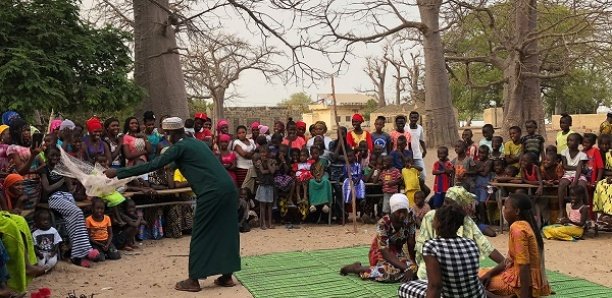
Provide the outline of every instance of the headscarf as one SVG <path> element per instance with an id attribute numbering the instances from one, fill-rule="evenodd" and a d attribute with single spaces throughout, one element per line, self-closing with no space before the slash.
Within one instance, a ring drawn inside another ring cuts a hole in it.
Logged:
<path id="1" fill-rule="evenodd" d="M 57 129 L 61 126 L 62 120 L 58 119 L 55 119 L 51 121 L 50 126 L 49 133 L 51 133 L 56 129 Z"/>
<path id="2" fill-rule="evenodd" d="M 9 126 L 4 124 L 0 125 L 0 134 L 1 134 L 7 129 L 9 129 Z"/>
<path id="3" fill-rule="evenodd" d="M 8 209 L 11 210 L 13 209 L 12 203 L 12 199 L 10 195 L 9 189 L 14 185 L 24 180 L 23 176 L 20 175 L 15 173 L 14 173 L 7 175 L 4 181 L 3 186 L 4 191 L 5 199 L 6 200 Z"/>
<path id="4" fill-rule="evenodd" d="M 315 127 L 318 126 L 322 126 L 323 128 L 323 133 L 324 135 L 327 131 L 327 127 L 325 122 L 323 121 L 318 121 L 314 123 Z"/>
<path id="5" fill-rule="evenodd" d="M 299 129 L 303 129 L 306 130 L 306 123 L 302 121 L 297 121 L 296 123 L 296 127 Z"/>
<path id="6" fill-rule="evenodd" d="M 72 130 L 76 127 L 73 121 L 66 119 L 62 121 L 60 125 L 60 131 L 62 131 L 66 129 L 68 129 Z"/>
<path id="7" fill-rule="evenodd" d="M 219 137 L 219 142 L 230 142 L 231 138 L 228 134 L 221 134 Z"/>
<path id="8" fill-rule="evenodd" d="M 251 126 L 251 130 L 255 130 L 259 129 L 260 125 L 261 126 L 259 122 L 256 121 L 252 123 Z"/>
<path id="9" fill-rule="evenodd" d="M 98 130 L 101 130 L 103 127 L 103 125 L 100 119 L 96 117 L 92 117 L 86 121 L 86 126 L 87 130 L 91 135 L 94 131 Z"/>
<path id="10" fill-rule="evenodd" d="M 259 125 L 259 130 L 261 134 L 265 134 L 269 131 L 269 127 L 264 125 Z"/>
<path id="11" fill-rule="evenodd" d="M 356 121 L 361 123 L 364 122 L 364 119 L 362 115 L 357 113 L 353 115 L 352 118 L 353 121 Z"/>
<path id="12" fill-rule="evenodd" d="M 204 120 L 204 121 L 208 119 L 207 114 L 205 113 L 200 112 L 196 112 L 194 116 L 194 119 L 200 119 Z"/>
<path id="13" fill-rule="evenodd" d="M 391 213 L 393 213 L 398 210 L 405 209 L 409 209 L 409 201 L 406 195 L 401 193 L 395 193 L 397 194 L 393 194 L 390 198 L 389 204 L 390 204 Z"/>
<path id="14" fill-rule="evenodd" d="M 229 122 L 225 119 L 220 119 L 217 123 L 216 129 L 218 133 L 221 132 L 221 128 L 224 126 L 229 126 Z"/>
<path id="15" fill-rule="evenodd" d="M 469 214 L 473 214 L 476 196 L 473 194 L 467 191 L 464 187 L 460 186 L 453 186 L 448 189 L 445 195 L 445 198 L 449 199 L 455 202 Z"/>
<path id="16" fill-rule="evenodd" d="M 2 114 L 2 123 L 6 125 L 11 125 L 11 123 L 14 119 L 21 118 L 20 116 L 17 112 L 10 110 Z"/>

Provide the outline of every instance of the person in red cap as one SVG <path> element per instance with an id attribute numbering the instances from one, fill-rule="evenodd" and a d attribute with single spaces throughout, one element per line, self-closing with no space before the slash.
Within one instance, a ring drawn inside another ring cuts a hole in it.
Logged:
<path id="1" fill-rule="evenodd" d="M 297 132 L 297 136 L 301 138 L 306 142 L 308 141 L 308 139 L 305 134 L 306 130 L 306 123 L 302 121 L 297 121 L 296 124 Z"/>
<path id="2" fill-rule="evenodd" d="M 204 141 L 206 137 L 211 137 L 212 139 L 213 134 L 211 130 L 204 127 L 208 119 L 209 119 L 206 114 L 201 112 L 197 112 L 194 116 L 194 122 L 195 138 L 199 140 Z"/>
<path id="3" fill-rule="evenodd" d="M 258 121 L 254 121 L 251 125 L 250 127 L 251 131 L 251 138 L 255 143 L 257 138 L 260 134 L 260 124 Z"/>
<path id="4" fill-rule="evenodd" d="M 358 114 L 354 114 L 352 117 L 352 124 L 354 129 L 347 134 L 347 143 L 350 147 L 354 149 L 358 147 L 359 143 L 362 141 L 366 141 L 368 148 L 369 152 L 373 152 L 373 143 L 371 135 L 369 132 L 362 129 L 361 125 L 364 121 L 363 115 Z"/>
<path id="5" fill-rule="evenodd" d="M 112 161 L 110 149 L 108 144 L 102 140 L 103 125 L 100 119 L 94 116 L 86 121 L 86 127 L 89 135 L 83 138 L 83 144 L 86 146 L 80 147 L 84 154 L 82 154 L 89 163 L 94 164 L 96 163 L 96 157 L 100 155 L 101 156 L 105 156 L 108 162 Z M 110 167 L 110 164 L 105 165 Z"/>

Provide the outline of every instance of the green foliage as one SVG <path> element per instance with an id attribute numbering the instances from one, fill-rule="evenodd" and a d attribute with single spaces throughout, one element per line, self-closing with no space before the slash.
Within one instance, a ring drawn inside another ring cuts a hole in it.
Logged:
<path id="1" fill-rule="evenodd" d="M 291 108 L 300 111 L 303 113 L 310 111 L 308 106 L 314 103 L 309 95 L 304 92 L 297 93 L 291 94 L 289 98 L 281 101 L 277 106 Z"/>
<path id="2" fill-rule="evenodd" d="M 362 110 L 363 115 L 366 121 L 369 121 L 370 119 L 370 114 L 379 108 L 378 105 L 378 101 L 374 99 L 369 99 L 366 104 L 366 105 Z"/>
<path id="3" fill-rule="evenodd" d="M 612 104 L 612 73 L 608 70 L 604 68 L 591 67 L 585 64 L 585 67 L 575 68 L 568 76 L 551 81 L 543 84 L 545 104 L 547 114 L 556 114 L 556 112 L 567 112 L 573 114 L 596 113 L 597 109 L 600 105 L 609 106 Z"/>
<path id="4" fill-rule="evenodd" d="M 28 1 L 14 0 L 2 0 L 0 4 L 0 106 L 4 109 L 12 108 L 28 116 L 35 110 L 48 111 L 52 109 L 68 114 L 94 111 L 101 113 L 118 110 L 136 104 L 141 98 L 144 92 L 127 76 L 133 65 L 126 42 L 130 39 L 127 33 L 109 27 L 98 29 L 79 20 L 79 1 L 71 0 L 32 0 Z"/>
<path id="5" fill-rule="evenodd" d="M 489 83 L 494 81 L 501 77 L 501 71 L 491 66 L 480 64 L 476 64 L 470 65 L 470 79 L 472 84 L 476 86 L 482 86 L 482 88 L 471 87 L 466 85 L 467 77 L 464 65 L 459 64 L 452 67 L 453 73 L 453 77 L 450 82 L 453 103 L 459 113 L 459 120 L 471 120 L 480 117 L 485 109 L 489 107 L 492 100 L 499 106 L 502 102 L 502 96 L 503 86 L 501 83 L 488 86 Z"/>
<path id="6" fill-rule="evenodd" d="M 188 101 L 189 111 L 192 116 L 196 113 L 199 112 L 208 113 L 209 110 L 212 113 L 214 107 L 214 103 L 201 99 L 189 99 Z M 212 117 L 212 114 L 207 116 Z"/>

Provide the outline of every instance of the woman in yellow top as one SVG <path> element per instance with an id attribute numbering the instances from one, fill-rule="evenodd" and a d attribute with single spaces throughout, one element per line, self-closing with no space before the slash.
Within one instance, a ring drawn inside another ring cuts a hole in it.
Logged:
<path id="1" fill-rule="evenodd" d="M 508 244 L 509 248 L 506 260 L 492 269 L 481 269 L 479 275 L 489 294 L 498 295 L 516 295 L 520 297 L 534 297 L 547 296 L 552 293 L 545 273 L 543 239 L 538 230 L 533 214 L 531 201 L 527 195 L 521 194 L 512 194 L 505 203 L 504 217 L 510 225 L 509 238 Z"/>
<path id="2" fill-rule="evenodd" d="M 414 197 L 415 193 L 421 190 L 420 185 L 420 174 L 423 169 L 415 165 L 412 156 L 407 156 L 405 166 L 401 171 L 404 184 L 404 192 L 408 198 L 409 202 L 411 208 L 415 206 Z"/>

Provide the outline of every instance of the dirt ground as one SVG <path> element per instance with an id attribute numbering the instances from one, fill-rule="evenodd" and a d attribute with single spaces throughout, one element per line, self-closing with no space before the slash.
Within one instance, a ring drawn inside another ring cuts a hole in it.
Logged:
<path id="1" fill-rule="evenodd" d="M 31 291 L 46 286 L 52 289 L 54 297 L 67 297 L 67 293 L 86 294 L 89 298 L 91 294 L 100 297 L 252 297 L 246 289 L 240 285 L 233 288 L 221 288 L 213 286 L 213 278 L 201 281 L 204 290 L 199 293 L 178 292 L 173 289 L 175 283 L 187 277 L 187 268 L 189 244 L 189 236 L 179 239 L 166 239 L 159 241 L 146 241 L 138 251 L 124 254 L 121 260 L 97 264 L 91 269 L 82 268 L 63 262 L 50 274 L 36 279 L 31 283 Z M 248 256 L 291 251 L 337 248 L 359 245 L 369 245 L 373 237 L 374 225 L 358 225 L 358 233 L 352 233 L 352 225 L 343 226 L 309 225 L 297 230 L 288 230 L 281 227 L 264 231 L 257 229 L 245 234 L 241 234 L 241 256 Z M 574 242 L 545 241 L 546 259 L 547 269 L 582 278 L 607 286 L 612 288 L 612 260 L 608 254 L 612 251 L 612 234 L 601 234 L 596 238 L 588 234 L 585 240 Z M 503 255 L 507 252 L 507 233 L 490 239 Z M 425 163 L 429 166 L 433 163 L 436 151 L 431 149 Z M 554 133 L 549 133 L 548 140 L 554 142 Z M 451 159 L 455 155 L 451 148 Z M 479 132 L 475 139 L 480 140 Z M 431 186 L 431 174 L 428 181 Z"/>

